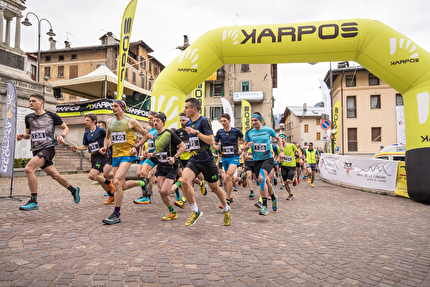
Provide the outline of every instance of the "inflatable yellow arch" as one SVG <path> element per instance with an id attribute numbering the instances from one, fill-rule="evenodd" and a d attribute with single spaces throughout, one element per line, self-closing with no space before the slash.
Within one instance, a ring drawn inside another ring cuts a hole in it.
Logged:
<path id="1" fill-rule="evenodd" d="M 430 95 L 430 54 L 403 35 L 378 21 L 363 19 L 342 20 L 286 24 L 223 27 L 208 32 L 198 39 L 160 73 L 153 89 L 152 108 L 157 111 L 165 111 L 168 116 L 167 127 L 175 127 L 179 121 L 178 114 L 183 111 L 186 96 L 216 70 L 226 64 L 253 64 L 346 61 L 350 60 L 358 63 L 402 94 L 404 99 L 407 150 L 406 155 L 407 182 L 409 196 L 416 201 L 430 204 L 430 178 L 429 174 L 430 154 L 430 122 L 429 117 Z"/>

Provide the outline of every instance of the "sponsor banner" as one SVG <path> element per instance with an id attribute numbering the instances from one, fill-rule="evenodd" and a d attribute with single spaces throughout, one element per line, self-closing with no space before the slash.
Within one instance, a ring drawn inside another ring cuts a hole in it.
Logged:
<path id="1" fill-rule="evenodd" d="M 76 102 L 72 104 L 67 105 L 57 105 L 56 109 L 56 113 L 61 117 L 70 116 L 79 116 L 92 113 L 95 114 L 112 114 L 112 100 L 106 99 L 99 100 L 88 102 L 89 101 Z M 125 113 L 126 114 L 138 120 L 147 121 L 149 111 L 133 107 L 128 107 Z"/>
<path id="2" fill-rule="evenodd" d="M 320 174 L 324 179 L 339 181 L 361 187 L 391 191 L 395 191 L 397 176 L 398 161 L 379 160 L 375 159 L 327 154 L 323 153 L 319 163 Z"/>
<path id="3" fill-rule="evenodd" d="M 407 188 L 406 173 L 405 162 L 399 161 L 398 164 L 397 181 L 396 179 L 395 195 L 396 195 L 409 198 L 408 191 L 407 193 Z"/>
<path id="4" fill-rule="evenodd" d="M 404 106 L 396 106 L 396 115 L 397 125 L 396 123 L 397 131 L 397 143 L 401 145 L 406 145 L 405 125 L 405 119 L 404 110 Z"/>
<path id="5" fill-rule="evenodd" d="M 128 52 L 130 43 L 130 38 L 134 16 L 138 0 L 131 0 L 127 6 L 124 12 L 121 27 L 120 49 L 119 56 L 119 63 L 117 91 L 117 100 L 122 100 L 124 82 L 125 74 L 125 70 L 127 63 Z"/>
<path id="6" fill-rule="evenodd" d="M 250 129 L 252 127 L 251 122 L 251 114 L 252 116 L 251 110 L 251 106 L 249 102 L 245 100 L 242 100 L 242 132 L 245 136 L 246 131 Z"/>
<path id="7" fill-rule="evenodd" d="M 331 119 L 331 99 L 330 92 L 325 82 L 320 79 L 319 79 L 321 90 L 323 98 L 324 108 L 324 114 L 328 115 L 328 119 L 332 120 Z"/>
<path id="8" fill-rule="evenodd" d="M 224 113 L 229 114 L 229 115 L 231 119 L 230 125 L 231 127 L 235 127 L 235 121 L 233 111 L 231 105 L 227 99 L 223 98 L 221 98 L 222 103 L 223 107 Z"/>
<path id="9" fill-rule="evenodd" d="M 239 92 L 233 93 L 233 100 L 234 102 L 238 102 L 242 100 L 246 100 L 252 102 L 262 102 L 264 99 L 264 95 L 262 91 L 256 91 L 254 92 Z"/>
<path id="10" fill-rule="evenodd" d="M 2 143 L 0 161 L 0 173 L 2 173 L 13 177 L 14 159 L 15 151 L 16 135 L 17 113 L 17 95 L 15 85 L 11 81 L 7 81 L 7 93 L 5 109 L 3 129 L 2 139 Z"/>
<path id="11" fill-rule="evenodd" d="M 334 106 L 333 111 L 332 134 L 333 132 L 333 146 L 336 148 L 339 131 L 340 113 L 340 101 L 337 101 Z"/>
<path id="12" fill-rule="evenodd" d="M 207 81 L 212 81 L 217 80 L 217 71 L 216 71 L 205 80 Z"/>
<path id="13" fill-rule="evenodd" d="M 201 109 L 200 114 L 203 116 L 205 116 L 205 82 L 202 83 L 192 91 L 191 96 L 193 98 L 197 98 L 201 103 Z M 167 115 L 166 113 L 166 117 L 169 118 L 170 115 Z"/>

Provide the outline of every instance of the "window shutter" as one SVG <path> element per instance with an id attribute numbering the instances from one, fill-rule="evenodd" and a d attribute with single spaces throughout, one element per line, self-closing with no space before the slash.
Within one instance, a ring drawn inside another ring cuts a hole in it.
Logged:
<path id="1" fill-rule="evenodd" d="M 224 83 L 221 83 L 221 96 L 224 96 Z"/>

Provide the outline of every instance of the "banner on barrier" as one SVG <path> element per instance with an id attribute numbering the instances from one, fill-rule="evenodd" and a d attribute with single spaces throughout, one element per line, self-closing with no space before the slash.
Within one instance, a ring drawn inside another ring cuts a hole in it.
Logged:
<path id="1" fill-rule="evenodd" d="M 333 180 L 354 185 L 361 187 L 391 191 L 395 191 L 397 176 L 398 161 L 379 160 L 375 159 L 327 154 L 323 153 L 321 157 L 319 164 L 320 173 L 322 177 L 329 180 Z"/>
<path id="2" fill-rule="evenodd" d="M 396 195 L 409 198 L 407 188 L 406 173 L 405 162 L 399 161 L 398 163 L 397 182 L 396 180 L 395 195 Z"/>

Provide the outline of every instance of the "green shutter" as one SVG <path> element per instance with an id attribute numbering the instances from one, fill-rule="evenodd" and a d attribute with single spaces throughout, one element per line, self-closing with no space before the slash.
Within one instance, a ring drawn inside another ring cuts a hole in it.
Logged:
<path id="1" fill-rule="evenodd" d="M 221 83 L 221 96 L 224 96 L 224 83 Z"/>
<path id="2" fill-rule="evenodd" d="M 210 84 L 210 97 L 213 97 L 213 91 L 214 89 L 213 84 Z"/>

